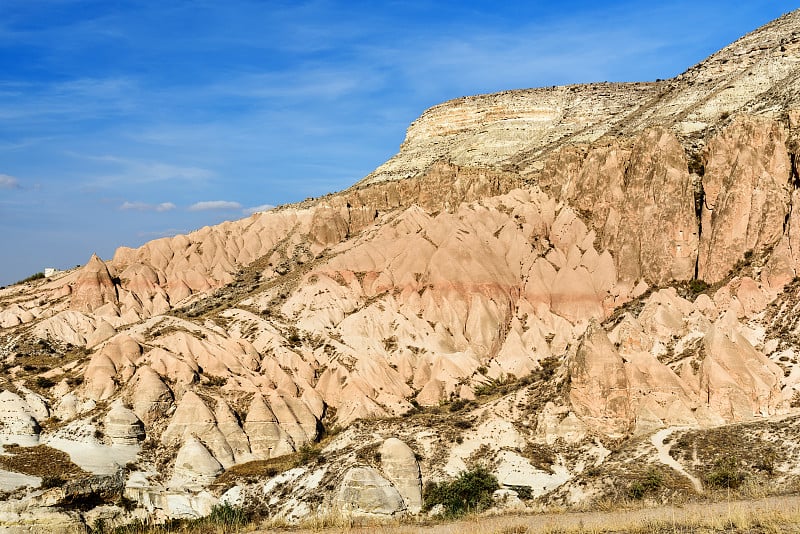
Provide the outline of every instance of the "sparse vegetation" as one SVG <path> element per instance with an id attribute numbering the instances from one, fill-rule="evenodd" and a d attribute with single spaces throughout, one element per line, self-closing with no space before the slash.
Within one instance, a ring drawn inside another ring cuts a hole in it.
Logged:
<path id="1" fill-rule="evenodd" d="M 315 461 L 320 462 L 325 460 L 321 455 L 320 447 L 307 443 L 306 442 L 295 454 L 295 466 L 301 466 L 306 465 Z"/>
<path id="2" fill-rule="evenodd" d="M 515 386 L 516 378 L 514 375 L 510 374 L 509 375 L 503 376 L 497 379 L 491 379 L 486 383 L 477 386 L 474 390 L 475 395 L 479 397 L 489 396 L 497 394 L 503 395 L 514 389 L 510 386 Z"/>
<path id="3" fill-rule="evenodd" d="M 67 379 L 67 384 L 71 387 L 76 387 L 82 385 L 84 380 L 82 376 L 75 376 L 77 377 L 72 377 Z"/>
<path id="4" fill-rule="evenodd" d="M 23 279 L 18 281 L 11 285 L 18 285 L 38 280 L 46 278 L 45 277 L 43 272 L 37 272 Z"/>
<path id="5" fill-rule="evenodd" d="M 47 489 L 62 486 L 66 481 L 62 476 L 58 475 L 49 475 L 43 477 L 40 486 L 43 489 Z"/>
<path id="6" fill-rule="evenodd" d="M 479 512 L 486 509 L 490 506 L 493 492 L 499 488 L 498 480 L 486 469 L 482 467 L 477 467 L 472 470 L 464 472 L 456 479 L 437 483 L 429 482 L 424 489 L 424 510 L 429 511 L 439 504 L 443 507 L 443 516 L 450 518 L 459 517 L 471 512 Z"/>
<path id="7" fill-rule="evenodd" d="M 712 469 L 703 477 L 706 484 L 713 488 L 736 489 L 740 487 L 746 478 L 746 473 L 740 469 L 738 460 L 734 457 L 729 456 L 716 461 Z"/>
<path id="8" fill-rule="evenodd" d="M 44 478 L 49 477 L 54 480 L 57 476 L 66 479 L 78 476 L 83 476 L 87 474 L 78 466 L 72 462 L 67 454 L 63 452 L 44 445 L 39 445 L 32 447 L 12 447 L 4 445 L 6 454 L 0 455 L 0 468 L 11 471 Z"/>
<path id="9" fill-rule="evenodd" d="M 244 531 L 253 522 L 253 518 L 243 509 L 226 503 L 214 506 L 208 516 L 196 519 L 174 519 L 158 524 L 152 522 L 139 520 L 127 525 L 115 527 L 110 527 L 101 520 L 96 521 L 88 530 L 92 534 L 151 534 L 174 533 L 189 533 L 208 534 L 231 533 Z"/>
<path id="10" fill-rule="evenodd" d="M 360 463 L 368 464 L 374 467 L 380 467 L 381 455 L 379 450 L 381 443 L 377 442 L 364 446 L 356 451 L 356 457 Z"/>
<path id="11" fill-rule="evenodd" d="M 296 466 L 296 456 L 292 454 L 264 460 L 258 460 L 235 465 L 229 468 L 216 479 L 213 486 L 223 491 L 240 482 L 253 483 L 266 479 L 272 478 L 287 470 Z"/>
<path id="12" fill-rule="evenodd" d="M 209 375 L 205 375 L 206 381 L 206 385 L 215 387 L 219 387 L 224 386 L 227 382 L 227 378 L 221 376 Z"/>
<path id="13" fill-rule="evenodd" d="M 693 279 L 689 281 L 689 289 L 694 295 L 698 295 L 705 291 L 710 287 L 709 284 L 702 280 L 698 279 Z"/>
<path id="14" fill-rule="evenodd" d="M 662 487 L 665 482 L 661 473 L 652 467 L 640 477 L 629 485 L 627 489 L 627 496 L 632 499 L 638 500 L 643 498 L 647 495 L 654 493 Z"/>
<path id="15" fill-rule="evenodd" d="M 470 403 L 470 401 L 461 398 L 457 398 L 450 403 L 448 408 L 450 412 L 457 412 L 462 410 L 467 407 Z"/>
<path id="16" fill-rule="evenodd" d="M 554 450 L 548 445 L 539 443 L 529 442 L 521 451 L 522 455 L 528 459 L 535 468 L 548 472 L 552 472 L 552 467 L 556 460 L 556 455 Z"/>
<path id="17" fill-rule="evenodd" d="M 35 385 L 40 388 L 45 389 L 51 388 L 55 385 L 54 381 L 46 377 L 38 376 L 35 380 Z"/>

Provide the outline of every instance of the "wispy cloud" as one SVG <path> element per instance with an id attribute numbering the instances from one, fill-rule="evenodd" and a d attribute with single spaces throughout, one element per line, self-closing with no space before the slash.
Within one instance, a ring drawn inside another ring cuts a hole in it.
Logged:
<path id="1" fill-rule="evenodd" d="M 21 187 L 20 183 L 18 179 L 12 176 L 5 174 L 0 174 L 0 189 L 20 189 Z"/>
<path id="2" fill-rule="evenodd" d="M 371 68 L 360 65 L 339 65 L 335 67 L 327 66 L 308 65 L 303 70 L 275 73 L 276 72 L 243 75 L 206 89 L 210 93 L 252 99 L 286 99 L 294 101 L 321 100 L 334 100 L 351 95 L 362 94 L 379 87 L 385 82 L 385 75 L 378 69 Z"/>
<path id="3" fill-rule="evenodd" d="M 170 229 L 159 230 L 155 231 L 141 232 L 137 233 L 137 236 L 142 238 L 151 239 L 165 237 L 172 237 L 179 234 L 184 234 L 189 232 L 185 229 L 168 228 Z"/>
<path id="4" fill-rule="evenodd" d="M 114 171 L 107 173 L 97 172 L 95 178 L 89 181 L 90 186 L 109 186 L 117 184 L 150 184 L 167 181 L 178 181 L 195 183 L 204 182 L 214 177 L 215 173 L 209 169 L 193 166 L 183 166 L 165 162 L 140 160 L 109 155 L 99 156 L 88 156 L 69 152 L 71 156 L 95 162 L 101 166 L 112 167 Z"/>
<path id="5" fill-rule="evenodd" d="M 264 204 L 262 205 L 245 208 L 241 211 L 246 215 L 251 215 L 255 213 L 261 212 L 268 211 L 274 208 L 276 206 L 269 204 Z"/>
<path id="6" fill-rule="evenodd" d="M 0 92 L 3 96 L 3 102 L 0 106 L 0 119 L 11 121 L 59 121 L 67 117 L 74 121 L 77 116 L 82 120 L 112 116 L 119 113 L 132 111 L 136 106 L 136 100 L 141 91 L 135 81 L 125 78 L 80 78 L 57 83 L 42 83 L 30 81 L 6 82 L 0 84 Z"/>
<path id="7" fill-rule="evenodd" d="M 203 201 L 192 204 L 187 210 L 192 211 L 226 210 L 235 210 L 243 208 L 240 203 L 232 201 L 218 200 L 213 201 Z"/>
<path id="8" fill-rule="evenodd" d="M 132 202 L 126 201 L 118 207 L 121 210 L 144 211 L 164 212 L 174 210 L 177 206 L 171 202 L 164 202 L 156 204 L 152 204 L 141 202 Z"/>

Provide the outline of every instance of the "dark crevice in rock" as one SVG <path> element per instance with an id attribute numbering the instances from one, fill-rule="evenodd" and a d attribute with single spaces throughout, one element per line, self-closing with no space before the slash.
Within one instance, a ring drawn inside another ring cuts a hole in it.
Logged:
<path id="1" fill-rule="evenodd" d="M 698 221 L 699 226 L 702 215 L 703 208 L 705 205 L 705 194 L 703 186 L 702 180 L 698 178 L 695 180 L 694 187 L 694 200 L 695 214 Z"/>
<path id="2" fill-rule="evenodd" d="M 702 221 L 703 207 L 707 208 L 703 183 L 703 179 L 705 172 L 705 161 L 703 147 L 701 143 L 695 140 L 690 147 L 685 147 L 685 151 L 687 163 L 687 169 L 693 180 L 693 196 L 696 221 L 698 244 L 698 249 L 695 254 L 695 261 L 693 278 L 698 280 L 700 254 L 699 245 L 703 230 L 702 225 Z"/>
<path id="3" fill-rule="evenodd" d="M 699 249 L 699 245 L 703 230 L 702 225 L 702 216 L 703 208 L 705 205 L 705 194 L 701 177 L 699 174 L 694 183 L 694 203 L 697 229 L 698 245 L 698 249 L 696 252 L 693 278 L 698 280 L 700 254 Z"/>
<path id="4" fill-rule="evenodd" d="M 794 258 L 794 252 L 792 249 L 792 241 L 789 237 L 791 230 L 791 218 L 794 207 L 793 204 L 793 194 L 788 194 L 789 202 L 787 212 L 784 219 L 783 228 L 783 235 L 786 236 L 790 254 L 790 257 Z M 793 188 L 796 189 L 800 188 L 800 177 L 798 177 L 797 161 L 798 157 L 797 154 L 790 153 L 791 167 L 789 181 Z"/>
<path id="5" fill-rule="evenodd" d="M 345 240 L 350 238 L 351 234 L 352 222 L 351 210 L 352 208 L 350 202 L 346 202 L 347 215 L 346 228 L 346 233 L 344 237 Z"/>
<path id="6" fill-rule="evenodd" d="M 697 150 L 687 151 L 687 164 L 688 170 L 690 174 L 695 174 L 702 178 L 704 176 L 705 170 L 703 158 L 701 151 Z"/>

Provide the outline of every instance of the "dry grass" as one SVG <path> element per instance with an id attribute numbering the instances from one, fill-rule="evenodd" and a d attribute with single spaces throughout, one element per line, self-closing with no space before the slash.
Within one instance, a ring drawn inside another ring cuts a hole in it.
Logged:
<path id="1" fill-rule="evenodd" d="M 418 533 L 441 534 L 576 534 L 626 533 L 635 534 L 655 533 L 659 534 L 718 533 L 771 533 L 800 532 L 800 496 L 787 496 L 756 500 L 690 504 L 680 507 L 621 509 L 605 512 L 553 512 L 526 515 L 518 513 L 495 516 L 471 516 L 455 522 L 437 522 L 416 518 L 400 519 L 378 522 L 339 515 L 322 516 L 292 527 L 278 520 L 262 524 L 260 533 L 280 531 L 304 533 L 309 532 L 349 532 L 355 534 L 405 534 Z"/>
<path id="2" fill-rule="evenodd" d="M 303 466 L 313 463 L 323 463 L 327 460 L 321 455 L 321 451 L 326 443 L 325 437 L 319 444 L 309 443 L 293 453 L 265 460 L 258 460 L 232 466 L 217 478 L 212 487 L 217 493 L 222 493 L 234 485 L 241 483 L 255 483 L 274 477 L 283 472 L 296 467 Z"/>
<path id="3" fill-rule="evenodd" d="M 265 460 L 258 460 L 236 465 L 229 468 L 216 479 L 214 483 L 214 489 L 222 492 L 235 485 L 242 482 L 251 483 L 266 479 L 271 478 L 285 471 L 294 467 L 297 463 L 296 454 L 291 454 Z"/>
<path id="4" fill-rule="evenodd" d="M 245 512 L 239 508 L 228 505 L 218 505 L 213 507 L 209 515 L 201 518 L 191 519 L 171 519 L 159 524 L 154 524 L 149 521 L 140 520 L 124 525 L 119 525 L 99 519 L 92 524 L 87 526 L 87 534 L 161 534 L 174 533 L 213 534 L 227 534 L 253 532 L 256 527 Z"/>
<path id="5" fill-rule="evenodd" d="M 39 445 L 31 447 L 24 447 L 4 445 L 5 454 L 0 456 L 0 468 L 33 476 L 44 477 L 62 477 L 66 479 L 89 475 L 85 471 L 71 461 L 67 454 L 59 450 L 43 445 Z"/>

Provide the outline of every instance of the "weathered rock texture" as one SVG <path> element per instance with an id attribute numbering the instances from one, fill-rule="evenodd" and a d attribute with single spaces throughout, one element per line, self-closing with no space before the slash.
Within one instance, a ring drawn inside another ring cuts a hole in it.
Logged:
<path id="1" fill-rule="evenodd" d="M 800 398 L 798 275 L 800 271 L 800 175 L 800 11 L 793 12 L 741 39 L 676 78 L 654 83 L 580 85 L 466 97 L 434 106 L 411 125 L 398 154 L 348 190 L 117 252 L 107 263 L 95 256 L 81 269 L 0 291 L 0 442 L 33 445 L 43 440 L 89 465 L 87 450 L 103 459 L 139 454 L 142 471 L 131 475 L 130 494 L 153 516 L 191 516 L 209 510 L 218 497 L 205 490 L 220 472 L 253 461 L 285 466 L 310 457 L 307 463 L 238 491 L 294 519 L 320 509 L 386 514 L 421 510 L 421 472 L 433 478 L 455 475 L 485 456 L 503 483 L 566 503 L 591 493 L 576 490 L 582 468 L 615 461 L 610 450 L 650 442 L 658 461 L 697 484 L 666 450 L 665 437 L 677 427 L 705 429 L 733 423 L 753 425 L 789 414 Z M 317 457 L 313 445 L 337 425 L 343 428 Z M 574 458 L 555 454 L 565 442 Z M 95 437 L 102 420 L 106 442 Z M 399 417 L 435 407 L 420 417 Z"/>
<path id="2" fill-rule="evenodd" d="M 380 449 L 381 461 L 381 469 L 397 489 L 403 499 L 406 509 L 411 513 L 416 514 L 422 509 L 422 479 L 418 462 L 412 449 L 400 440 L 396 438 L 388 438 L 382 445 Z"/>
<path id="3" fill-rule="evenodd" d="M 760 254 L 771 249 L 787 230 L 786 223 L 791 207 L 792 182 L 790 157 L 787 148 L 787 133 L 785 127 L 777 122 L 752 117 L 738 117 L 719 135 L 712 138 L 708 144 L 703 182 L 705 194 L 701 221 L 703 229 L 698 266 L 698 277 L 709 282 L 720 281 L 746 253 Z"/>
<path id="4" fill-rule="evenodd" d="M 354 467 L 346 472 L 337 496 L 336 502 L 342 511 L 367 514 L 392 515 L 404 509 L 404 501 L 398 490 L 394 487 L 374 469 L 367 467 Z"/>
<path id="5" fill-rule="evenodd" d="M 144 436 L 144 430 L 142 422 L 133 411 L 125 407 L 121 401 L 118 401 L 113 404 L 104 421 L 104 426 L 106 435 L 113 444 L 128 445 L 136 445 Z"/>
<path id="6" fill-rule="evenodd" d="M 80 271 L 71 294 L 70 307 L 78 311 L 91 312 L 109 303 L 113 305 L 117 303 L 117 294 L 114 282 L 106 265 L 97 255 L 92 255 L 91 259 Z"/>

